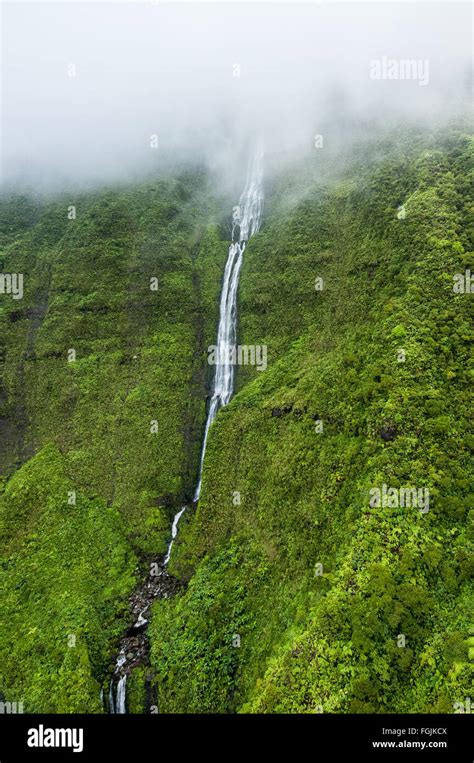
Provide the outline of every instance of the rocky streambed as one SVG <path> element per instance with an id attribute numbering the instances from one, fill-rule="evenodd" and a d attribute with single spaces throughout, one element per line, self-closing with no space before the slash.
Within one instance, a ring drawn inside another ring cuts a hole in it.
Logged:
<path id="1" fill-rule="evenodd" d="M 118 654 L 114 670 L 111 679 L 107 698 L 106 709 L 109 713 L 127 713 L 126 698 L 127 694 L 126 689 L 127 681 L 132 671 L 136 668 L 149 666 L 149 651 L 150 647 L 147 631 L 151 615 L 151 605 L 158 599 L 165 599 L 175 594 L 181 586 L 177 579 L 171 576 L 167 571 L 164 559 L 160 557 L 149 561 L 148 575 L 141 585 L 134 591 L 130 598 L 130 619 L 131 625 L 119 642 Z"/>

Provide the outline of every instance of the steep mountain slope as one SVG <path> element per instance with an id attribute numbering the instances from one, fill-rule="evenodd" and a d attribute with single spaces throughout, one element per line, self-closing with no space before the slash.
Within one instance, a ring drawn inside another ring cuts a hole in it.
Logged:
<path id="1" fill-rule="evenodd" d="M 25 711 L 100 711 L 99 690 L 108 673 L 117 640 L 127 626 L 127 597 L 139 578 L 138 559 L 165 551 L 173 511 L 193 490 L 199 461 L 199 443 L 205 415 L 206 367 L 204 349 L 214 336 L 222 264 L 228 248 L 216 225 L 222 216 L 204 172 L 197 171 L 138 187 L 41 202 L 24 197 L 6 200 L 1 204 L 2 273 L 19 272 L 24 275 L 24 299 L 15 301 L 9 293 L 0 296 L 0 340 L 2 356 L 0 391 L 1 470 L 4 476 L 0 506 L 2 538 L 2 587 L 8 592 L 2 620 L 0 689 L 10 700 L 24 701 Z"/>
<path id="2" fill-rule="evenodd" d="M 468 381 L 469 294 L 453 292 L 453 276 L 472 266 L 471 140 L 460 132 L 447 131 L 435 136 L 408 134 L 347 151 L 345 161 L 306 164 L 267 178 L 264 225 L 246 248 L 240 283 L 239 344 L 268 346 L 268 369 L 237 368 L 237 395 L 218 415 L 209 435 L 199 506 L 183 515 L 169 568 L 185 585 L 173 599 L 157 602 L 149 631 L 160 712 L 417 712 L 450 711 L 468 695 L 469 488 Z M 0 293 L 0 484 L 1 586 L 6 592 L 0 636 L 0 692 L 11 701 L 23 701 L 25 712 L 103 712 L 98 692 L 108 682 L 119 639 L 129 627 L 128 599 L 153 557 L 164 553 L 174 511 L 194 496 L 211 370 L 206 349 L 215 342 L 221 280 L 228 247 L 228 213 L 236 199 L 221 198 L 203 170 L 191 171 L 138 186 L 39 201 L 26 196 L 0 199 L 0 273 L 23 272 L 25 291 L 22 301 Z M 429 488 L 429 509 L 370 505 L 370 490 L 383 486 Z M 129 694 L 130 711 L 147 710 L 138 679 Z"/>
<path id="3" fill-rule="evenodd" d="M 315 188 L 293 210 L 272 219 L 271 206 L 281 208 L 280 190 L 275 187 L 266 226 L 248 245 L 241 280 L 241 344 L 268 344 L 269 370 L 239 369 L 240 390 L 228 407 L 221 411 L 210 433 L 200 502 L 195 516 L 184 523 L 171 562 L 171 571 L 189 581 L 187 590 L 172 600 L 157 602 L 154 609 L 152 660 L 156 669 L 161 712 L 452 712 L 454 703 L 469 695 L 469 637 L 468 580 L 472 562 L 468 552 L 469 485 L 468 382 L 469 294 L 453 292 L 453 276 L 472 265 L 472 209 L 468 189 L 472 174 L 472 142 L 461 134 L 452 134 L 399 144 L 377 168 L 358 165 L 336 186 Z M 371 506 L 371 489 L 388 487 L 429 489 L 429 507 Z"/>

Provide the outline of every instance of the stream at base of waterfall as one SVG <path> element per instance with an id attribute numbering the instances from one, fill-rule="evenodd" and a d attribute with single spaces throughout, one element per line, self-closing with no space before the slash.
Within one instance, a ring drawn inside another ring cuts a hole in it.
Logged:
<path id="1" fill-rule="evenodd" d="M 232 235 L 222 283 L 217 341 L 220 359 L 216 364 L 211 397 L 208 410 L 202 445 L 198 480 L 193 502 L 197 502 L 200 496 L 205 455 L 209 430 L 219 410 L 229 402 L 234 390 L 234 367 L 231 354 L 225 350 L 236 344 L 237 324 L 237 293 L 243 257 L 248 239 L 259 230 L 263 208 L 263 149 L 259 145 L 250 162 L 245 187 L 233 212 Z M 188 506 L 182 506 L 174 517 L 170 542 L 164 559 L 151 560 L 147 579 L 133 594 L 130 601 L 131 618 L 134 623 L 120 641 L 118 655 L 109 686 L 107 707 L 108 713 L 121 714 L 127 713 L 127 679 L 134 668 L 149 665 L 149 644 L 146 632 L 152 603 L 157 599 L 164 599 L 174 594 L 180 586 L 179 582 L 168 573 L 167 568 L 173 544 L 178 532 L 178 522 Z"/>

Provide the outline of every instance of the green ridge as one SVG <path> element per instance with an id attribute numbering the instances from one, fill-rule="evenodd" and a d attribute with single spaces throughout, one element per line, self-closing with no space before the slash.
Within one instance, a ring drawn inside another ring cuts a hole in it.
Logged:
<path id="1" fill-rule="evenodd" d="M 159 712 L 449 712 L 470 693 L 471 521 L 469 406 L 470 295 L 453 293 L 453 276 L 472 266 L 472 140 L 461 132 L 447 129 L 441 134 L 406 133 L 346 151 L 344 157 L 297 166 L 266 181 L 265 224 L 246 249 L 239 294 L 239 344 L 268 346 L 268 369 L 238 368 L 236 397 L 218 416 L 209 438 L 199 508 L 183 514 L 169 569 L 188 585 L 173 599 L 155 603 L 149 632 Z M 0 691 L 7 701 L 24 701 L 25 712 L 102 712 L 98 692 L 108 679 L 119 639 L 128 626 L 128 597 L 143 576 L 147 559 L 165 550 L 174 511 L 193 497 L 211 372 L 205 348 L 215 341 L 221 279 L 228 248 L 226 224 L 234 200 L 221 198 L 204 171 L 195 170 L 141 185 L 40 201 L 25 195 L 0 200 L 0 272 L 23 272 L 26 283 L 23 301 L 0 294 L 0 509 L 2 585 L 6 592 L 0 643 Z M 429 488 L 430 509 L 370 507 L 370 490 L 381 485 Z M 129 709 L 143 711 L 143 671 L 136 671 L 130 682 Z M 149 290 L 151 277 L 158 277 L 158 292 Z M 315 278 L 323 278 L 323 291 L 315 290 Z M 68 219 L 69 206 L 76 206 L 76 219 Z"/>
<path id="2" fill-rule="evenodd" d="M 468 549 L 470 451 L 468 385 L 469 294 L 453 294 L 453 276 L 472 264 L 472 241 L 469 237 L 470 201 L 467 182 L 472 176 L 472 143 L 465 136 L 452 134 L 430 146 L 416 145 L 408 152 L 389 155 L 377 168 L 361 166 L 335 187 L 314 188 L 288 215 L 274 219 L 249 243 L 240 283 L 241 344 L 267 344 L 270 364 L 264 374 L 248 368 L 240 376 L 240 392 L 219 415 L 209 439 L 201 499 L 195 517 L 182 528 L 169 568 L 189 580 L 188 591 L 174 600 L 155 603 L 152 630 L 152 658 L 158 673 L 162 712 L 450 712 L 470 691 L 468 586 L 472 562 Z M 416 508 L 370 508 L 370 489 L 385 483 L 394 487 L 416 486 L 430 490 L 430 508 L 425 515 Z M 315 277 L 323 277 L 323 291 L 314 291 Z M 396 217 L 399 205 L 405 204 L 406 219 Z M 314 429 L 317 420 L 323 421 L 323 432 Z"/>

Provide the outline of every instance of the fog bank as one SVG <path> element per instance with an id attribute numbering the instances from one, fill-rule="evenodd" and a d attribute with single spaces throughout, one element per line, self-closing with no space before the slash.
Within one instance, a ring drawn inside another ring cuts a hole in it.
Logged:
<path id="1" fill-rule="evenodd" d="M 326 146 L 359 123 L 384 126 L 415 121 L 428 124 L 464 110 L 470 94 L 470 57 L 471 9 L 468 3 L 206 3 L 156 2 L 116 3 L 12 2 L 2 4 L 2 175 L 5 183 L 27 182 L 40 190 L 72 183 L 85 184 L 131 180 L 152 173 L 171 160 L 205 161 L 224 179 L 241 167 L 247 145 L 260 130 L 268 152 L 276 157 L 314 149 L 321 138 Z"/>

